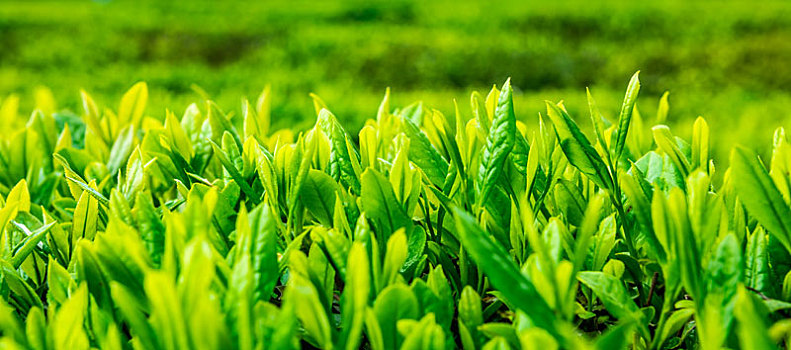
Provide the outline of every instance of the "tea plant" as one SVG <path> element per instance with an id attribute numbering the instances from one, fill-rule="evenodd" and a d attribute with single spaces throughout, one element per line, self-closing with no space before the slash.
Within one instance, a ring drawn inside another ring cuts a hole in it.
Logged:
<path id="1" fill-rule="evenodd" d="M 82 114 L 33 112 L 26 123 L 8 103 L 0 107 L 0 230 L 0 327 L 3 347 L 38 349 L 265 349 L 270 348 L 463 349 L 573 349 L 770 348 L 787 345 L 791 336 L 791 206 L 791 144 L 782 127 L 775 132 L 769 168 L 751 150 L 735 147 L 721 185 L 712 184 L 717 164 L 710 156 L 710 136 L 705 119 L 695 121 L 691 142 L 674 136 L 666 125 L 648 126 L 650 119 L 663 123 L 669 110 L 666 96 L 660 101 L 656 117 L 645 118 L 634 105 L 641 87 L 636 73 L 630 81 L 617 120 L 604 117 L 588 92 L 593 137 L 586 136 L 561 103 L 549 102 L 534 131 L 515 117 L 510 81 L 486 95 L 472 93 L 469 113 L 458 107 L 451 118 L 420 103 L 393 110 L 387 91 L 375 119 L 369 120 L 355 138 L 315 95 L 316 125 L 306 132 L 270 129 L 270 93 L 267 88 L 256 101 L 243 101 L 242 115 L 226 114 L 211 100 L 190 105 L 180 119 L 169 110 L 161 120 L 146 115 L 147 86 L 140 82 L 124 95 L 117 109 L 101 108 L 84 91 Z"/>

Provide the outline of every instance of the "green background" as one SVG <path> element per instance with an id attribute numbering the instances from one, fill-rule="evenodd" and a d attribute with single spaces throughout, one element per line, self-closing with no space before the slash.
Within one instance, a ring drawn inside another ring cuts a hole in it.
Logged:
<path id="1" fill-rule="evenodd" d="M 564 100 L 574 118 L 587 125 L 585 86 L 589 86 L 605 114 L 614 119 L 629 78 L 634 71 L 641 70 L 642 91 L 639 106 L 644 117 L 653 116 L 661 93 L 670 90 L 670 123 L 676 135 L 689 135 L 693 118 L 703 114 L 712 129 L 715 155 L 724 161 L 728 147 L 739 142 L 767 152 L 774 128 L 789 125 L 791 105 L 791 2 L 617 2 L 571 1 L 552 3 L 516 1 L 375 2 L 139 1 L 0 1 L 0 99 L 16 92 L 21 98 L 21 113 L 26 114 L 33 108 L 33 88 L 43 85 L 51 88 L 61 108 L 79 110 L 79 88 L 87 89 L 99 103 L 115 108 L 121 96 L 135 81 L 147 81 L 151 90 L 147 114 L 161 119 L 166 107 L 179 113 L 199 96 L 191 86 L 196 84 L 228 111 L 239 111 L 242 96 L 255 98 L 267 83 L 273 88 L 273 126 L 307 128 L 315 118 L 308 92 L 316 92 L 352 131 L 375 114 L 386 87 L 392 87 L 393 107 L 420 100 L 450 115 L 455 97 L 463 113 L 469 114 L 469 93 L 475 89 L 484 93 L 510 76 L 515 87 L 517 117 L 533 126 L 545 100 Z"/>

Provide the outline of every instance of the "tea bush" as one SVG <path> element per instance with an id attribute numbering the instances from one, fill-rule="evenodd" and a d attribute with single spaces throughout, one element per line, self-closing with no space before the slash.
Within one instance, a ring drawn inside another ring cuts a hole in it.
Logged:
<path id="1" fill-rule="evenodd" d="M 49 93 L 41 89 L 37 108 L 25 123 L 7 103 L 0 110 L 0 230 L 0 327 L 3 347 L 38 349 L 264 349 L 268 348 L 463 349 L 770 348 L 787 345 L 791 332 L 791 206 L 791 142 L 781 127 L 775 133 L 768 167 L 750 149 L 734 147 L 727 170 L 711 157 L 711 134 L 704 118 L 694 121 L 690 139 L 677 138 L 664 123 L 669 109 L 666 96 L 659 101 L 656 116 L 641 115 L 635 105 L 640 87 L 637 73 L 631 78 L 618 116 L 604 116 L 589 92 L 588 100 L 592 129 L 588 138 L 561 103 L 549 102 L 533 128 L 516 119 L 510 81 L 484 95 L 476 92 L 449 117 L 420 103 L 392 109 L 388 90 L 374 119 L 368 120 L 354 139 L 318 96 L 313 96 L 317 120 L 308 131 L 272 130 L 271 91 L 266 88 L 256 101 L 243 101 L 240 116 L 227 113 L 208 99 L 191 104 L 180 118 L 170 110 L 161 119 L 147 115 L 148 88 L 143 82 L 132 86 L 115 109 L 100 106 L 83 90 L 81 114 L 57 113 Z M 722 185 L 710 181 L 717 172 L 724 172 Z"/>

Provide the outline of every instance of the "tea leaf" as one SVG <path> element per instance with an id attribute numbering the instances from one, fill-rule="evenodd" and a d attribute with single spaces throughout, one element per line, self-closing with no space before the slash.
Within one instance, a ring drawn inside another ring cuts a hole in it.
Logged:
<path id="1" fill-rule="evenodd" d="M 632 77 L 629 83 L 620 112 L 619 117 L 618 127 L 616 131 L 616 138 L 613 150 L 614 158 L 616 160 L 620 159 L 622 153 L 626 143 L 626 139 L 630 124 L 638 93 L 640 88 L 639 76 L 639 70 Z"/>
<path id="2" fill-rule="evenodd" d="M 527 314 L 535 324 L 550 331 L 554 331 L 554 314 L 544 300 L 538 293 L 535 287 L 518 269 L 503 248 L 490 237 L 481 229 L 470 215 L 459 209 L 455 209 L 456 225 L 461 242 L 486 274 L 493 285 L 501 291 L 508 301 Z"/>
<path id="3" fill-rule="evenodd" d="M 480 164 L 476 180 L 477 198 L 476 202 L 478 207 L 488 202 L 488 198 L 496 183 L 504 171 L 504 164 L 505 160 L 515 144 L 516 124 L 513 103 L 512 90 L 509 79 L 503 84 L 502 91 L 497 101 L 497 105 L 492 122 L 485 144 L 480 154 Z"/>
<path id="4" fill-rule="evenodd" d="M 122 99 L 118 112 L 118 119 L 124 124 L 129 123 L 135 127 L 139 127 L 144 113 L 148 97 L 148 91 L 146 83 L 142 82 L 138 82 L 129 89 Z"/>
<path id="5" fill-rule="evenodd" d="M 577 168 L 591 180 L 600 187 L 607 189 L 612 188 L 612 179 L 608 171 L 604 162 L 585 136 L 582 133 L 577 125 L 568 115 L 565 111 L 549 101 L 546 102 L 548 114 L 555 128 L 558 140 L 563 151 L 571 164 Z"/>
<path id="6" fill-rule="evenodd" d="M 300 190 L 300 199 L 321 224 L 327 227 L 332 227 L 333 215 L 335 206 L 336 196 L 338 191 L 336 182 L 330 176 L 323 172 L 311 168 Z"/>
<path id="7" fill-rule="evenodd" d="M 370 168 L 364 171 L 361 178 L 362 190 L 360 199 L 362 208 L 367 215 L 375 222 L 381 233 L 381 239 L 386 240 L 396 230 L 403 227 L 408 229 L 411 225 L 411 221 L 397 199 L 390 183 L 380 172 Z"/>
<path id="8" fill-rule="evenodd" d="M 739 184 L 735 187 L 740 199 L 751 214 L 775 237 L 791 252 L 791 209 L 785 202 L 771 178 L 754 153 L 738 145 L 731 153 L 732 175 L 735 182 Z"/>

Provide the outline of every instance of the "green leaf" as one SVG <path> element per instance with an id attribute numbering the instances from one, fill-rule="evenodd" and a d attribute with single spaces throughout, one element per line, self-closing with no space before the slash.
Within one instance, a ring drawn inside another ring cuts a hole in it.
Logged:
<path id="1" fill-rule="evenodd" d="M 692 168 L 694 169 L 701 168 L 704 172 L 708 173 L 709 171 L 710 137 L 708 124 L 706 122 L 702 117 L 698 117 L 693 124 L 693 133 L 691 149 L 692 153 Z"/>
<path id="2" fill-rule="evenodd" d="M 262 134 L 266 134 L 269 130 L 271 121 L 271 105 L 272 101 L 271 90 L 271 85 L 266 85 L 259 96 L 256 102 L 256 108 L 257 120 L 258 128 Z"/>
<path id="3" fill-rule="evenodd" d="M 242 156 L 241 152 L 243 151 L 239 150 L 244 148 L 244 144 L 238 144 L 235 140 L 234 136 L 230 132 L 225 131 L 222 136 L 221 143 L 222 149 L 229 160 L 235 169 L 241 173 L 243 173 L 244 169 L 244 160 Z"/>
<path id="4" fill-rule="evenodd" d="M 82 349 L 86 350 L 90 348 L 89 340 L 84 328 L 84 322 L 88 301 L 87 288 L 82 284 L 66 302 L 65 302 L 54 316 L 49 326 L 49 333 L 52 337 L 52 344 L 54 348 L 61 349 L 73 349 L 77 350 Z"/>
<path id="5" fill-rule="evenodd" d="M 350 154 L 350 150 L 347 146 L 347 141 L 348 137 L 344 129 L 332 113 L 323 108 L 319 113 L 317 124 L 318 123 L 322 131 L 328 138 L 331 144 L 330 153 L 329 166 L 330 174 L 335 181 L 339 181 L 345 188 L 349 188 L 355 193 L 360 193 L 360 183 L 356 172 L 352 163 L 354 161 Z"/>
<path id="6" fill-rule="evenodd" d="M 342 338 L 345 342 L 345 349 L 352 350 L 357 349 L 360 344 L 364 321 L 365 311 L 368 305 L 368 300 L 371 287 L 370 262 L 364 247 L 361 242 L 355 242 L 352 246 L 347 265 L 348 269 L 344 291 L 342 316 L 343 314 L 343 324 L 341 328 L 343 333 Z"/>
<path id="7" fill-rule="evenodd" d="M 737 331 L 740 345 L 743 349 L 766 350 L 777 348 L 774 343 L 770 338 L 768 333 L 765 319 L 759 313 L 757 309 L 757 304 L 746 288 L 740 287 L 738 291 L 734 312 L 739 324 Z"/>
<path id="8" fill-rule="evenodd" d="M 70 290 L 76 289 L 76 283 L 66 269 L 54 260 L 55 259 L 50 258 L 47 265 L 47 284 L 49 289 L 47 295 L 47 301 L 50 307 L 59 305 L 66 301 Z"/>
<path id="9" fill-rule="evenodd" d="M 297 349 L 299 346 L 299 340 L 298 336 L 299 326 L 296 320 L 294 303 L 287 300 L 285 300 L 280 313 L 276 319 L 272 321 L 272 338 L 271 347 L 275 349 Z M 270 304 L 257 304 L 260 305 L 272 305 Z"/>
<path id="10" fill-rule="evenodd" d="M 608 147 L 607 142 L 604 135 L 605 123 L 610 124 L 608 120 L 602 115 L 595 101 L 588 88 L 586 88 L 587 97 L 591 120 L 598 140 L 602 147 L 606 149 Z"/>
<path id="11" fill-rule="evenodd" d="M 483 130 L 489 130 L 489 118 L 487 115 L 485 101 L 481 94 L 477 91 L 472 91 L 470 98 L 470 103 L 472 112 L 475 119 Z M 480 101 L 484 101 L 483 103 Z"/>
<path id="12" fill-rule="evenodd" d="M 368 168 L 362 175 L 362 187 L 360 199 L 362 209 L 370 219 L 374 221 L 380 235 L 377 239 L 383 242 L 387 240 L 391 234 L 400 228 L 406 228 L 409 232 L 411 229 L 411 220 L 397 199 L 389 180 L 380 173 L 372 168 Z"/>
<path id="13" fill-rule="evenodd" d="M 401 338 L 398 333 L 396 326 L 399 320 L 412 319 L 417 319 L 419 310 L 418 300 L 409 288 L 401 284 L 395 284 L 387 287 L 379 294 L 374 303 L 373 311 L 380 327 L 383 343 L 385 349 L 397 349 Z"/>
<path id="14" fill-rule="evenodd" d="M 295 312 L 310 340 L 317 346 L 321 348 L 329 348 L 332 344 L 332 329 L 324 307 L 322 304 L 319 293 L 316 287 L 306 275 L 307 271 L 292 271 L 289 281 L 286 298 L 292 299 L 295 304 Z M 306 269 L 308 263 L 306 257 L 300 252 L 297 253 L 291 257 L 292 261 L 296 261 L 303 260 L 297 264 L 305 267 L 299 269 Z M 294 263 L 292 263 L 292 270 L 294 270 Z"/>
<path id="15" fill-rule="evenodd" d="M 506 346 L 503 348 L 507 349 L 509 348 L 507 345 L 509 343 L 515 346 L 520 343 L 517 335 L 515 327 L 511 324 L 499 322 L 491 322 L 483 324 L 478 329 L 485 335 L 490 338 L 497 339 L 501 339 L 505 341 Z M 483 346 L 486 348 L 487 345 Z"/>
<path id="16" fill-rule="evenodd" d="M 380 281 L 379 289 L 396 282 L 399 272 L 407 259 L 408 253 L 408 248 L 405 235 L 404 230 L 398 230 L 391 235 L 387 242 L 382 271 L 382 278 Z"/>
<path id="17" fill-rule="evenodd" d="M 693 169 L 687 156 L 681 149 L 675 138 L 670 131 L 670 128 L 664 125 L 657 125 L 652 128 L 654 139 L 659 149 L 667 155 L 681 174 L 683 178 L 687 177 Z"/>
<path id="18" fill-rule="evenodd" d="M 529 328 L 519 333 L 520 343 L 523 349 L 557 350 L 559 346 L 558 342 L 549 333 L 542 329 L 538 328 Z"/>
<path id="19" fill-rule="evenodd" d="M 22 179 L 12 188 L 5 200 L 5 205 L 8 207 L 12 206 L 16 206 L 17 210 L 21 212 L 29 212 L 31 207 L 31 199 L 26 180 Z"/>
<path id="20" fill-rule="evenodd" d="M 310 237 L 319 248 L 323 251 L 330 263 L 342 280 L 346 278 L 348 256 L 352 244 L 348 237 L 344 234 L 335 229 L 328 229 L 321 227 L 315 227 L 311 232 Z"/>
<path id="21" fill-rule="evenodd" d="M 648 331 L 642 323 L 643 314 L 637 305 L 627 292 L 621 280 L 603 272 L 595 271 L 586 271 L 578 273 L 577 278 L 580 282 L 592 290 L 595 295 L 599 298 L 607 310 L 614 316 L 622 320 L 629 322 L 634 322 L 641 326 L 641 333 L 648 339 Z"/>
<path id="22" fill-rule="evenodd" d="M 255 204 L 261 199 L 250 186 L 245 178 L 244 178 L 223 149 L 218 145 L 212 141 L 210 141 L 215 154 L 218 158 L 231 177 L 245 194 L 247 199 Z"/>
<path id="23" fill-rule="evenodd" d="M 512 89 L 510 83 L 510 78 L 503 85 L 485 144 L 480 152 L 480 163 L 476 183 L 477 197 L 476 202 L 478 208 L 487 203 L 489 195 L 504 171 L 504 163 L 515 144 L 516 126 L 516 121 L 513 104 Z"/>
<path id="24" fill-rule="evenodd" d="M 546 102 L 548 114 L 554 125 L 557 136 L 561 147 L 570 163 L 597 185 L 602 188 L 609 189 L 613 188 L 612 179 L 603 160 L 580 130 L 577 125 L 564 110 L 551 102 Z"/>
<path id="25" fill-rule="evenodd" d="M 481 298 L 476 291 L 469 286 L 465 286 L 461 293 L 458 308 L 459 314 L 458 321 L 459 335 L 464 349 L 476 349 L 480 344 L 481 338 L 478 332 L 478 328 L 483 322 L 483 310 L 481 310 Z"/>
<path id="26" fill-rule="evenodd" d="M 135 130 L 134 126 L 130 125 L 121 130 L 121 131 L 113 144 L 107 164 L 110 174 L 115 174 L 126 163 L 134 148 L 134 134 Z"/>
<path id="27" fill-rule="evenodd" d="M 268 125 L 264 125 L 263 120 L 257 116 L 256 110 L 251 106 L 249 101 L 245 98 L 242 102 L 243 129 L 244 139 L 253 138 L 260 143 L 264 143 L 265 137 L 268 130 Z"/>
<path id="28" fill-rule="evenodd" d="M 126 167 L 126 181 L 123 183 L 122 190 L 127 201 L 133 201 L 136 195 L 146 186 L 144 181 L 146 177 L 145 170 L 156 160 L 151 160 L 148 164 L 143 164 L 142 153 L 138 146 L 129 158 Z"/>
<path id="29" fill-rule="evenodd" d="M 619 117 L 618 127 L 616 131 L 616 138 L 613 151 L 614 156 L 613 159 L 617 161 L 620 157 L 625 146 L 628 130 L 631 123 L 632 116 L 640 87 L 639 76 L 639 70 L 632 77 L 628 85 L 620 112 Z"/>
<path id="30" fill-rule="evenodd" d="M 482 350 L 508 350 L 513 348 L 509 343 L 507 339 L 501 336 L 495 336 L 482 347 Z"/>
<path id="31" fill-rule="evenodd" d="M 3 291 L 6 299 L 10 291 L 10 296 L 13 300 L 14 304 L 25 314 L 30 308 L 35 307 L 43 308 L 43 305 L 35 290 L 22 278 L 14 267 L 4 260 L 0 260 L 0 279 L 3 283 L 3 287 L 8 289 Z"/>
<path id="32" fill-rule="evenodd" d="M 182 303 L 178 294 L 173 280 L 164 272 L 157 271 L 147 274 L 145 281 L 145 289 L 151 306 L 152 314 L 149 320 L 155 335 L 162 347 L 168 349 L 189 348 L 188 331 L 184 313 L 181 305 Z M 196 290 L 193 292 L 200 292 L 200 290 Z"/>
<path id="33" fill-rule="evenodd" d="M 470 329 L 474 330 L 483 323 L 483 318 L 481 306 L 481 299 L 478 293 L 470 286 L 465 286 L 459 298 L 458 309 L 458 315 L 459 321 L 466 325 Z"/>
<path id="34" fill-rule="evenodd" d="M 160 266 L 164 253 L 165 245 L 165 226 L 160 219 L 159 215 L 157 214 L 150 195 L 140 192 L 137 196 L 136 205 L 134 209 L 134 213 L 137 221 L 141 237 L 149 256 L 156 267 Z"/>
<path id="35" fill-rule="evenodd" d="M 631 170 L 632 174 L 623 174 L 619 177 L 622 191 L 627 197 L 627 205 L 632 208 L 637 227 L 639 226 L 638 235 L 635 240 L 638 246 L 642 243 L 644 243 L 650 255 L 655 257 L 658 262 L 663 263 L 667 261 L 667 254 L 663 247 L 659 242 L 653 227 L 653 220 L 651 216 L 651 204 L 648 196 L 639 183 L 640 177 L 639 170 L 633 165 Z M 652 195 L 652 192 L 647 193 Z"/>
<path id="36" fill-rule="evenodd" d="M 103 130 L 100 120 L 99 110 L 91 96 L 84 90 L 80 90 L 80 92 L 83 110 L 85 112 L 84 117 L 86 125 L 94 134 L 99 136 L 107 144 L 109 144 L 109 138 Z"/>
<path id="37" fill-rule="evenodd" d="M 228 117 L 214 102 L 209 100 L 206 103 L 208 118 L 208 126 L 210 130 L 211 140 L 216 143 L 221 143 L 225 133 L 229 133 L 234 140 L 237 147 L 241 147 L 243 144 L 239 136 L 234 127 L 231 123 Z M 203 133 L 208 134 L 206 131 L 207 124 L 203 124 Z"/>
<path id="38" fill-rule="evenodd" d="M 429 313 L 422 318 L 419 322 L 407 321 L 398 322 L 399 332 L 405 335 L 405 338 L 401 348 L 403 350 L 439 350 L 446 349 L 444 330 L 435 321 L 434 314 Z"/>
<path id="39" fill-rule="evenodd" d="M 168 111 L 166 112 L 165 127 L 166 131 L 172 145 L 171 148 L 180 154 L 183 158 L 188 160 L 192 158 L 194 154 L 194 149 L 192 143 L 188 137 L 186 131 L 172 112 Z"/>
<path id="40" fill-rule="evenodd" d="M 27 316 L 26 323 L 26 331 L 27 339 L 31 348 L 38 350 L 42 350 L 46 349 L 46 341 L 47 337 L 46 330 L 46 320 L 44 314 L 41 309 L 36 307 L 36 308 L 31 309 Z"/>
<path id="41" fill-rule="evenodd" d="M 772 280 L 770 273 L 771 268 L 769 263 L 768 238 L 763 229 L 759 227 L 750 235 L 745 252 L 745 285 L 763 293 L 772 296 L 776 295 L 775 290 L 775 286 Z"/>
<path id="42" fill-rule="evenodd" d="M 84 190 L 86 191 L 92 196 L 104 204 L 106 204 L 110 201 L 90 185 L 83 180 L 83 178 L 73 170 L 66 159 L 60 154 L 57 153 L 52 155 L 58 163 L 64 168 L 64 175 L 68 182 L 67 182 L 70 192 L 75 199 L 79 199 Z"/>
<path id="43" fill-rule="evenodd" d="M 425 133 L 418 128 L 412 121 L 407 118 L 402 118 L 402 130 L 410 141 L 408 158 L 423 171 L 432 183 L 438 187 L 442 187 L 446 176 L 448 172 L 449 165 L 436 148 L 431 143 Z"/>
<path id="44" fill-rule="evenodd" d="M 91 240 L 96 235 L 98 222 L 98 202 L 88 191 L 84 191 L 80 197 L 74 210 L 72 229 L 72 235 L 73 239 L 84 238 Z"/>
<path id="45" fill-rule="evenodd" d="M 478 226 L 473 217 L 457 207 L 454 211 L 459 238 L 464 247 L 487 276 L 493 286 L 503 294 L 507 300 L 517 308 L 525 312 L 536 325 L 555 333 L 555 320 L 554 313 L 540 295 L 533 284 L 521 273 L 507 252 Z"/>
<path id="46" fill-rule="evenodd" d="M 766 228 L 768 232 L 778 239 L 789 252 L 791 252 L 791 210 L 782 197 L 775 184 L 763 166 L 754 152 L 740 146 L 736 146 L 731 153 L 731 175 L 733 179 L 739 198 L 750 213 L 754 217 Z"/>
<path id="47" fill-rule="evenodd" d="M 424 252 L 427 240 L 426 233 L 422 226 L 416 226 L 409 235 L 407 242 L 407 247 L 408 255 L 402 270 L 407 271 L 419 264 Z"/>
<path id="48" fill-rule="evenodd" d="M 134 127 L 139 127 L 144 113 L 148 97 L 148 90 L 145 82 L 138 82 L 127 91 L 122 98 L 118 112 L 118 120 L 124 125 L 130 122 Z"/>
<path id="49" fill-rule="evenodd" d="M 338 192 L 338 188 L 336 183 L 330 175 L 318 170 L 310 169 L 306 178 L 300 190 L 300 199 L 305 206 L 316 218 L 320 223 L 326 227 L 332 227 L 336 196 Z"/>
<path id="50" fill-rule="evenodd" d="M 704 297 L 704 292 L 703 288 L 704 282 L 702 278 L 704 271 L 700 257 L 702 253 L 698 250 L 696 237 L 689 221 L 687 199 L 683 191 L 677 188 L 671 189 L 666 203 L 665 212 L 670 215 L 669 219 L 664 223 L 672 228 L 668 241 L 672 244 L 671 254 L 675 256 L 678 262 L 682 282 L 687 293 L 697 302 L 702 302 Z M 662 198 L 665 196 L 655 194 L 654 198 Z"/>
<path id="51" fill-rule="evenodd" d="M 659 185 L 662 190 L 667 190 L 672 187 L 678 187 L 683 189 L 686 185 L 684 176 L 672 162 L 669 156 L 665 155 L 664 157 L 653 151 L 649 151 L 637 160 L 634 165 L 644 177 L 644 179 L 647 183 Z M 636 173 L 630 170 L 634 174 Z"/>
<path id="52" fill-rule="evenodd" d="M 683 308 L 673 312 L 667 319 L 665 323 L 655 336 L 659 339 L 658 345 L 661 346 L 669 339 L 671 335 L 677 333 L 686 324 L 687 324 L 694 314 L 694 308 Z"/>
<path id="53" fill-rule="evenodd" d="M 32 233 L 27 237 L 23 240 L 22 245 L 15 253 L 10 262 L 14 268 L 19 268 L 25 260 L 34 250 L 40 241 L 45 238 L 45 236 L 49 230 L 56 222 L 51 222 L 44 225 Z"/>
<path id="54" fill-rule="evenodd" d="M 75 251 L 76 269 L 75 280 L 79 283 L 83 283 L 87 284 L 88 290 L 98 304 L 104 307 L 110 306 L 110 293 L 107 276 L 102 271 L 101 266 L 95 252 L 95 247 L 86 240 L 81 240 Z"/>
<path id="55" fill-rule="evenodd" d="M 448 329 L 451 325 L 454 313 L 454 303 L 451 288 L 445 274 L 442 265 L 431 268 L 426 279 L 425 288 L 414 289 L 417 283 L 413 283 L 413 291 L 417 290 L 421 290 L 425 293 L 416 293 L 423 309 L 424 313 L 433 313 L 436 317 L 436 322 L 444 328 Z M 431 298 L 426 298 L 427 294 L 431 294 Z M 416 280 L 421 282 L 424 280 Z M 430 299 L 430 302 L 425 302 Z"/>
<path id="56" fill-rule="evenodd" d="M 554 195 L 556 203 L 570 223 L 576 226 L 580 226 L 586 206 L 586 202 L 579 188 L 573 183 L 565 179 L 559 179 L 554 188 Z"/>
<path id="57" fill-rule="evenodd" d="M 300 138 L 297 143 L 290 164 L 286 165 L 285 170 L 287 173 L 287 180 L 291 186 L 288 189 L 287 201 L 289 212 L 294 213 L 301 187 L 308 175 L 314 153 L 316 148 L 314 144 L 318 138 L 313 138 L 313 142 L 309 145 L 305 145 L 305 138 Z"/>
<path id="58" fill-rule="evenodd" d="M 628 339 L 630 334 L 633 332 L 633 323 L 622 323 L 610 329 L 604 334 L 597 338 L 595 344 L 595 348 L 600 350 L 621 349 L 625 349 L 629 343 Z"/>
<path id="59" fill-rule="evenodd" d="M 669 91 L 665 91 L 661 97 L 657 111 L 656 122 L 658 124 L 662 124 L 666 121 L 669 109 L 669 105 L 668 101 L 669 95 Z"/>
<path id="60" fill-rule="evenodd" d="M 740 246 L 733 234 L 728 234 L 723 238 L 710 259 L 703 279 L 706 284 L 706 290 L 704 310 L 696 310 L 696 317 L 702 343 L 706 345 L 719 348 L 724 344 L 732 326 L 734 306 L 738 289 L 742 282 L 743 265 Z"/>
<path id="61" fill-rule="evenodd" d="M 604 219 L 600 224 L 600 228 L 594 239 L 593 246 L 593 252 L 592 271 L 601 271 L 608 259 L 615 244 L 617 228 L 614 215 L 611 215 Z"/>
<path id="62" fill-rule="evenodd" d="M 277 281 L 278 274 L 277 255 L 277 232 L 274 223 L 275 218 L 272 217 L 271 212 L 267 206 L 260 206 L 249 212 L 249 223 L 250 231 L 252 236 L 250 250 L 250 254 L 252 261 L 251 267 L 253 271 L 255 289 L 253 295 L 255 301 L 261 300 L 268 301 Z"/>

